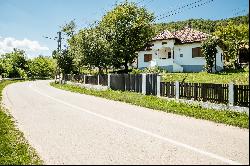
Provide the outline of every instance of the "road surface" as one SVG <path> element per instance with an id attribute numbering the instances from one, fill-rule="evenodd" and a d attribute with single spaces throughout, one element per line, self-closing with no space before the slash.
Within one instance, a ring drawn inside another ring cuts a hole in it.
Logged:
<path id="1" fill-rule="evenodd" d="M 49 86 L 49 81 L 32 81 L 13 84 L 6 87 L 3 93 L 3 100 L 5 105 L 9 108 L 11 113 L 17 122 L 18 128 L 23 131 L 24 135 L 29 142 L 37 151 L 46 164 L 172 164 L 249 164 L 249 130 L 216 123 L 157 111 L 101 98 L 74 93 L 57 89 Z"/>

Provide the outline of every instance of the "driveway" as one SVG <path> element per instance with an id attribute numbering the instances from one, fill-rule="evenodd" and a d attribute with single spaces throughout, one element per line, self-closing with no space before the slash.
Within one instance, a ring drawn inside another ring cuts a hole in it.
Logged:
<path id="1" fill-rule="evenodd" d="M 49 81 L 32 81 L 12 84 L 5 88 L 3 95 L 3 103 L 12 111 L 10 111 L 17 123 L 18 128 L 23 132 L 25 137 L 36 150 L 46 164 L 249 164 L 249 130 L 197 119 L 162 112 L 96 97 L 74 93 L 57 89 L 49 86 Z"/>

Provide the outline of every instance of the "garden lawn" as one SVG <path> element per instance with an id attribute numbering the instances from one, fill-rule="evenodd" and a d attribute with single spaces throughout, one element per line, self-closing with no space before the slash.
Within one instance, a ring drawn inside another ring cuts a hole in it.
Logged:
<path id="1" fill-rule="evenodd" d="M 183 81 L 189 83 L 208 83 L 223 84 L 227 84 L 231 82 L 232 82 L 239 85 L 249 85 L 249 72 L 247 71 L 239 71 L 237 72 L 231 72 L 211 73 L 204 72 L 196 73 L 164 73 L 162 79 L 162 81 L 167 82 L 173 82 L 177 81 L 181 82 Z"/>
<path id="2" fill-rule="evenodd" d="M 179 103 L 175 101 L 169 101 L 165 99 L 159 98 L 155 96 L 148 96 L 137 93 L 130 92 L 112 91 L 114 90 L 100 91 L 86 89 L 72 85 L 51 83 L 51 86 L 61 89 L 83 94 L 91 95 L 108 99 L 118 101 L 124 102 L 144 107 L 176 114 L 192 117 L 199 119 L 203 119 L 226 124 L 236 126 L 243 128 L 248 128 L 249 119 L 247 114 L 245 113 L 234 112 L 226 110 L 221 110 L 221 111 L 209 109 L 205 109 L 200 106 L 196 105 L 191 105 L 183 103 Z"/>
<path id="3" fill-rule="evenodd" d="M 28 143 L 24 138 L 22 133 L 16 129 L 13 119 L 1 105 L 0 106 L 0 165 L 35 165 L 42 164 L 42 162 L 39 158 L 37 154 L 35 153 L 34 149 L 30 147 Z M 3 88 L 12 83 L 18 82 L 16 81 L 2 81 L 4 82 L 0 82 L 0 102 L 2 99 L 2 92 Z"/>

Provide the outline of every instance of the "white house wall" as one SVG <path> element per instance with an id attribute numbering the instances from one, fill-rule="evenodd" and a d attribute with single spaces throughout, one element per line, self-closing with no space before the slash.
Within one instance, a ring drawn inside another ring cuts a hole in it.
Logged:
<path id="1" fill-rule="evenodd" d="M 158 66 L 171 70 L 172 69 L 171 64 L 173 67 L 173 62 L 183 67 L 183 71 L 186 72 L 199 72 L 203 70 L 206 63 L 206 61 L 204 57 L 197 57 L 193 58 L 192 55 L 192 48 L 201 47 L 201 43 L 196 43 L 184 44 L 174 45 L 174 44 L 173 40 L 164 40 L 162 41 L 155 41 L 151 51 L 140 51 L 138 54 L 138 68 L 144 68 L 149 67 L 150 63 L 151 62 L 144 62 L 144 54 L 152 54 L 152 60 L 154 60 L 158 61 Z M 156 54 L 157 50 L 162 48 L 162 42 L 169 42 L 163 47 L 167 47 L 174 48 L 174 60 L 169 59 L 165 60 L 160 60 Z M 216 56 L 216 67 L 218 71 L 222 70 L 223 68 L 223 61 L 221 57 L 221 55 L 223 52 L 221 48 L 217 47 L 218 52 Z M 183 57 L 180 57 L 180 54 L 183 54 Z"/>
<path id="2" fill-rule="evenodd" d="M 199 43 L 190 43 L 192 44 L 187 44 L 175 45 L 174 50 L 174 62 L 182 66 L 185 73 L 186 72 L 198 72 L 203 70 L 205 63 L 206 63 L 205 58 L 201 57 L 197 57 L 193 58 L 192 55 L 192 48 L 201 47 L 201 44 Z M 183 54 L 183 57 L 180 57 L 181 54 Z"/>
<path id="3" fill-rule="evenodd" d="M 144 62 L 144 55 L 147 54 L 152 54 L 152 59 L 156 58 L 157 54 L 156 56 L 153 51 L 140 51 L 138 54 L 138 68 L 141 69 L 141 68 L 145 68 L 149 67 L 150 63 L 151 62 Z"/>
<path id="4" fill-rule="evenodd" d="M 174 46 L 174 41 L 175 43 L 174 39 L 172 40 L 163 40 L 155 41 L 153 42 L 154 46 L 152 46 L 152 49 L 155 50 L 161 49 L 163 47 L 162 42 L 166 42 L 168 43 L 163 46 L 166 47 L 173 48 Z"/>

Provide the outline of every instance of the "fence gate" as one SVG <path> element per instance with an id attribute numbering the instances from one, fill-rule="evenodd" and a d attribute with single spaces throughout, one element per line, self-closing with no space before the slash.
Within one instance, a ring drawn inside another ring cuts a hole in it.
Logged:
<path id="1" fill-rule="evenodd" d="M 157 95 L 157 75 L 159 74 L 147 74 L 146 77 L 146 95 Z"/>

